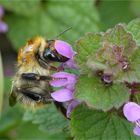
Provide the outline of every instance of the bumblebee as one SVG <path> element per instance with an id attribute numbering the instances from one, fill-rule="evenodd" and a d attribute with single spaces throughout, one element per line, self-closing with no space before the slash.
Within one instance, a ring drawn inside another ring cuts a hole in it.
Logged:
<path id="1" fill-rule="evenodd" d="M 51 71 L 58 71 L 58 67 L 54 65 L 54 62 L 58 62 L 61 63 L 65 62 L 69 60 L 70 59 L 64 56 L 63 56 L 57 52 L 54 46 L 56 41 L 57 40 L 45 40 L 45 39 L 41 37 L 37 37 L 28 41 L 26 45 L 22 48 L 19 50 L 18 57 L 17 71 L 13 79 L 10 97 L 9 98 L 9 102 L 10 106 L 15 106 L 16 102 L 20 102 L 27 106 L 35 107 L 52 102 L 53 100 L 50 95 L 52 91 L 52 89 L 50 85 L 49 86 L 49 81 L 53 79 L 50 75 Z"/>

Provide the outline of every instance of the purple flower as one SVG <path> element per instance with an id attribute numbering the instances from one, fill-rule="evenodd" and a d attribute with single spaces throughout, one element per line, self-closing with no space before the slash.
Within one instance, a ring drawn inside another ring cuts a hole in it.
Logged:
<path id="1" fill-rule="evenodd" d="M 52 75 L 53 80 L 51 81 L 50 82 L 51 86 L 57 87 L 66 86 L 72 85 L 76 83 L 76 76 L 73 74 L 72 74 L 65 72 L 58 72 Z"/>
<path id="2" fill-rule="evenodd" d="M 73 58 L 76 53 L 75 50 L 74 52 L 70 44 L 68 44 L 68 43 L 61 40 L 57 40 L 56 39 L 55 44 L 54 46 L 58 53 L 61 54 L 61 55 L 66 57 L 70 59 L 74 59 Z"/>
<path id="3" fill-rule="evenodd" d="M 70 118 L 71 113 L 76 106 L 80 104 L 80 102 L 78 100 L 74 99 L 70 101 L 68 105 L 67 110 L 66 116 L 69 118 Z"/>
<path id="4" fill-rule="evenodd" d="M 72 110 L 80 103 L 74 98 L 75 86 L 75 85 L 77 81 L 77 77 L 76 75 L 65 72 L 62 70 L 65 70 L 65 68 L 69 68 L 78 69 L 78 68 L 75 61 L 74 62 L 74 57 L 76 53 L 69 44 L 65 42 L 60 40 L 56 40 L 54 46 L 57 52 L 63 56 L 64 56 L 70 59 L 64 63 L 61 63 L 60 67 L 57 68 L 62 71 L 60 72 L 55 73 L 52 75 L 52 79 L 54 79 L 50 81 L 50 85 L 54 87 L 59 87 L 60 89 L 55 91 L 51 93 L 52 98 L 57 101 L 60 102 L 66 102 L 67 106 L 67 112 L 66 114 L 68 118 L 70 117 Z"/>
<path id="5" fill-rule="evenodd" d="M 113 80 L 112 79 L 112 74 L 108 73 L 104 73 L 101 78 L 104 83 L 107 84 L 112 84 Z"/>
<path id="6" fill-rule="evenodd" d="M 53 98 L 57 101 L 62 102 L 69 101 L 75 98 L 74 97 L 73 95 L 74 93 L 74 88 L 76 81 L 77 77 L 73 74 L 72 74 L 65 72 L 59 72 L 52 75 L 53 80 L 51 82 L 50 80 L 50 85 L 54 87 L 63 87 L 63 89 L 58 90 L 52 93 L 51 94 L 52 98 Z"/>
<path id="7" fill-rule="evenodd" d="M 124 116 L 126 117 L 128 121 L 135 123 L 136 126 L 135 127 L 133 131 L 135 135 L 140 136 L 140 106 L 137 104 L 133 102 L 128 102 L 128 103 L 124 105 L 123 110 Z"/>
<path id="8" fill-rule="evenodd" d="M 60 102 L 64 102 L 72 100 L 74 98 L 73 93 L 73 92 L 65 88 L 63 89 L 61 89 L 52 93 L 51 94 L 52 98 L 57 101 Z"/>
<path id="9" fill-rule="evenodd" d="M 78 68 L 75 61 L 72 59 L 70 59 L 64 63 L 62 63 L 62 67 L 65 68 L 67 68 L 78 69 Z"/>
<path id="10" fill-rule="evenodd" d="M 0 6 L 0 33 L 3 33 L 7 31 L 8 29 L 8 28 L 7 24 L 2 21 L 2 18 L 4 14 L 4 8 L 3 10 L 2 6 Z"/>

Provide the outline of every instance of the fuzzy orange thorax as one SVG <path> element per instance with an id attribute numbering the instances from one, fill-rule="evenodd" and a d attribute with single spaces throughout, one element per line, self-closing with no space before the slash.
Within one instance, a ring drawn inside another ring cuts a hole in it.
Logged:
<path id="1" fill-rule="evenodd" d="M 40 37 L 36 37 L 28 41 L 26 45 L 22 48 L 19 50 L 18 55 L 18 62 L 19 66 L 21 64 L 27 64 L 32 62 L 30 61 L 34 61 L 35 57 L 35 52 L 39 49 L 37 48 L 41 45 L 41 41 L 44 39 Z"/>

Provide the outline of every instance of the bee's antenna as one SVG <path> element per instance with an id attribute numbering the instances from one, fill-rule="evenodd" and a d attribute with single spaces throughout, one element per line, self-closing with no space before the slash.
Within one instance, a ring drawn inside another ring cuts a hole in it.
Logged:
<path id="1" fill-rule="evenodd" d="M 69 27 L 57 35 L 55 38 L 57 38 L 72 28 L 72 27 L 73 26 Z"/>

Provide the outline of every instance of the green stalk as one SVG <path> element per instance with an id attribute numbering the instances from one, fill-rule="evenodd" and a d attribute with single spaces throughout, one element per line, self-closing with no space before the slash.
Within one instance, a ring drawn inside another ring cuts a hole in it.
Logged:
<path id="1" fill-rule="evenodd" d="M 1 51 L 0 54 L 0 116 L 2 111 L 3 98 L 3 94 L 4 88 L 3 89 L 4 83 L 3 70 L 2 62 Z"/>

